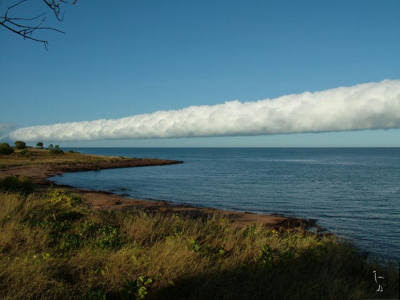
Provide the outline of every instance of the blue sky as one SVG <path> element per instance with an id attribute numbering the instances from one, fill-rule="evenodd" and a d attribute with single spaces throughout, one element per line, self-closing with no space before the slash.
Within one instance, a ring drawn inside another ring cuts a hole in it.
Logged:
<path id="1" fill-rule="evenodd" d="M 0 122 L 13 123 L 20 127 L 65 122 L 117 118 L 163 110 L 178 109 L 193 105 L 211 105 L 231 100 L 251 101 L 307 91 L 315 91 L 361 83 L 400 78 L 400 1 L 165 1 L 109 1 L 78 1 L 77 5 L 67 8 L 64 22 L 56 26 L 65 31 L 65 35 L 47 32 L 42 35 L 50 41 L 48 52 L 39 44 L 22 39 L 0 28 L 0 42 L 2 46 L 0 81 L 2 93 L 0 104 Z M 62 145 L 81 146 L 400 146 L 399 129 L 332 133 L 276 135 L 264 136 L 130 140 L 63 142 Z M 37 9 L 33 1 L 23 13 Z"/>

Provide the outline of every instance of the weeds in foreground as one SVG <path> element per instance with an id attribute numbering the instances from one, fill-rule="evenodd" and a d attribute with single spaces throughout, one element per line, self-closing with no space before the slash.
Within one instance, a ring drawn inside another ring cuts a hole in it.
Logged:
<path id="1" fill-rule="evenodd" d="M 0 192 L 0 298 L 12 299 L 172 299 L 350 299 L 373 298 L 377 296 L 371 271 L 376 270 L 387 278 L 382 296 L 388 298 L 397 296 L 398 278 L 394 268 L 369 262 L 350 245 L 339 240 L 334 236 L 321 236 L 300 230 L 280 231 L 258 225 L 238 227 L 225 218 L 211 215 L 208 219 L 192 219 L 178 215 L 166 215 L 135 210 L 127 212 L 102 212 L 89 210 L 80 198 L 58 189 L 50 189 L 46 194 Z"/>

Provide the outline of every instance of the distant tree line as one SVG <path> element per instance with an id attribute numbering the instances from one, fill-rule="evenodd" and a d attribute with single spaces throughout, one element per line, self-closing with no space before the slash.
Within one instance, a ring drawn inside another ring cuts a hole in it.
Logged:
<path id="1" fill-rule="evenodd" d="M 3 155 L 10 155 L 10 154 L 14 153 L 15 149 L 26 151 L 27 146 L 25 142 L 23 141 L 15 141 L 15 148 L 11 147 L 8 143 L 0 143 L 0 154 Z M 61 146 L 57 145 L 49 144 L 47 149 L 50 153 L 55 154 L 61 154 L 65 152 L 59 147 Z M 44 149 L 44 145 L 43 142 L 39 142 L 35 145 L 37 149 Z"/>

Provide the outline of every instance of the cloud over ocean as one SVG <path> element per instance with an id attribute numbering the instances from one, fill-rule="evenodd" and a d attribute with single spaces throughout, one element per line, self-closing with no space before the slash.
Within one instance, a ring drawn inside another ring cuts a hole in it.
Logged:
<path id="1" fill-rule="evenodd" d="M 347 87 L 340 87 L 321 91 L 287 95 L 275 98 L 249 102 L 232 101 L 221 104 L 205 106 L 192 106 L 179 110 L 159 111 L 148 114 L 135 115 L 118 119 L 105 119 L 20 128 L 13 131 L 8 135 L 14 140 L 35 141 L 66 141 L 120 139 L 151 138 L 199 137 L 212 136 L 235 136 L 319 132 L 400 128 L 400 80 L 385 80 L 381 82 L 366 83 Z"/>

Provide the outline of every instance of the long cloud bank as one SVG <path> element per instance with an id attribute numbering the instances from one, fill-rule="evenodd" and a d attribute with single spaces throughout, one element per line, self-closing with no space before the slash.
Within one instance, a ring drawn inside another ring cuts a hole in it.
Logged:
<path id="1" fill-rule="evenodd" d="M 400 80 L 385 80 L 381 82 L 361 84 L 349 87 L 342 87 L 316 92 L 307 92 L 251 102 L 245 102 L 233 101 L 211 106 L 193 106 L 178 110 L 160 111 L 149 114 L 143 114 L 117 119 L 62 123 L 52 125 L 28 127 L 15 130 L 9 135 L 13 140 L 38 141 L 61 141 L 113 139 L 154 138 L 165 138 L 211 136 L 258 135 L 315 132 L 342 131 L 374 129 L 400 128 Z"/>

